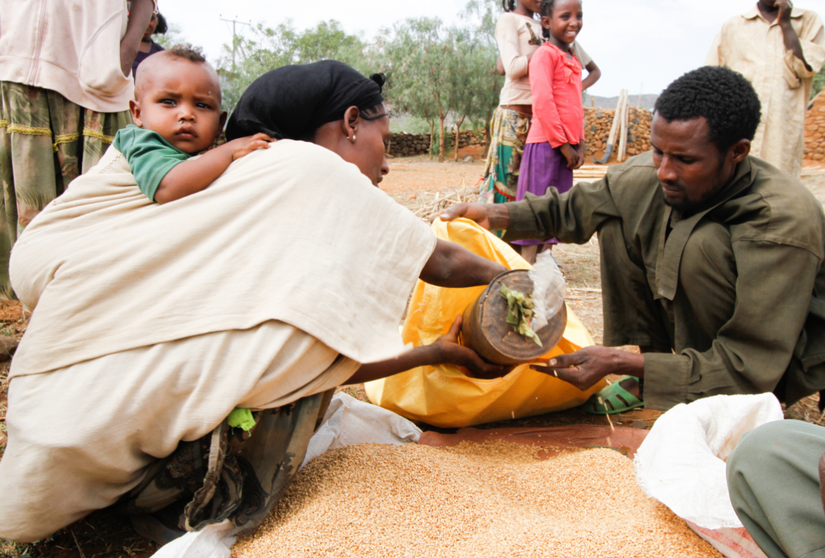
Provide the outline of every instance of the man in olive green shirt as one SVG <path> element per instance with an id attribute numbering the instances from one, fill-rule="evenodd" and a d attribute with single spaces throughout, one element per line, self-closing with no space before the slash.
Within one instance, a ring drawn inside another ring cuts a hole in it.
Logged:
<path id="1" fill-rule="evenodd" d="M 821 204 L 795 179 L 749 154 L 750 143 L 760 119 L 760 103 L 751 85 L 741 75 L 724 68 L 705 67 L 686 74 L 670 85 L 658 99 L 651 134 L 652 151 L 610 169 L 603 181 L 578 184 L 564 195 L 551 188 L 547 195 L 499 205 L 462 204 L 444 213 L 443 220 L 464 216 L 490 229 L 507 229 L 505 240 L 555 237 L 566 243 L 584 243 L 599 232 L 606 346 L 639 345 L 644 355 L 603 347 L 590 347 L 551 360 L 548 370 L 583 390 L 609 374 L 622 373 L 644 379 L 643 394 L 636 382 L 626 388 L 644 399 L 646 407 L 663 410 L 710 395 L 772 392 L 790 404 L 825 387 L 825 276 L 820 268 L 825 254 L 825 221 Z"/>

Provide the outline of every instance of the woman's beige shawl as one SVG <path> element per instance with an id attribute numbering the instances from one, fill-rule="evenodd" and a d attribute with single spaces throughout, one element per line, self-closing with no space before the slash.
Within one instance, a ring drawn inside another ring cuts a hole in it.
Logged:
<path id="1" fill-rule="evenodd" d="M 22 303 L 35 311 L 12 364 L 11 377 L 43 373 L 113 353 L 212 332 L 250 328 L 269 320 L 279 320 L 304 331 L 346 357 L 364 363 L 395 357 L 404 351 L 398 328 L 407 298 L 437 241 L 428 226 L 371 184 L 357 169 L 332 152 L 310 143 L 284 140 L 236 161 L 207 190 L 165 205 L 153 204 L 139 191 L 124 156 L 111 147 L 96 168 L 75 180 L 64 194 L 46 207 L 17 241 L 11 257 L 11 281 Z"/>

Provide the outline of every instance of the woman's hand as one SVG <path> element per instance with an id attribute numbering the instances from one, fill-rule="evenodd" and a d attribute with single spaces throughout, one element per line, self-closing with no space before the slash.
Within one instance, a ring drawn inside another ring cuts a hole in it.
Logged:
<path id="1" fill-rule="evenodd" d="M 561 145 L 560 148 L 561 152 L 564 157 L 568 161 L 567 168 L 572 170 L 576 168 L 579 163 L 579 156 L 575 148 L 574 148 L 568 143 Z"/>
<path id="2" fill-rule="evenodd" d="M 474 377 L 485 378 L 496 378 L 505 375 L 508 369 L 507 367 L 487 363 L 474 351 L 470 348 L 459 344 L 457 340 L 462 324 L 463 318 L 460 314 L 455 320 L 449 331 L 435 341 L 432 345 L 438 347 L 439 353 L 439 363 L 461 366 L 468 369 Z"/>
<path id="3" fill-rule="evenodd" d="M 480 377 L 497 377 L 503 375 L 507 370 L 503 367 L 489 364 L 485 362 L 471 349 L 458 344 L 457 339 L 462 324 L 462 317 L 458 316 L 447 334 L 443 335 L 430 345 L 416 347 L 395 358 L 362 365 L 354 375 L 347 380 L 344 384 L 356 384 L 375 380 L 383 378 L 422 366 L 445 364 L 461 365 Z"/>
<path id="4" fill-rule="evenodd" d="M 583 391 L 588 389 L 609 374 L 618 374 L 644 377 L 644 357 L 640 354 L 632 353 L 616 349 L 599 346 L 589 346 L 570 354 L 559 355 L 549 360 L 546 367 L 534 366 L 533 370 L 557 377 Z"/>

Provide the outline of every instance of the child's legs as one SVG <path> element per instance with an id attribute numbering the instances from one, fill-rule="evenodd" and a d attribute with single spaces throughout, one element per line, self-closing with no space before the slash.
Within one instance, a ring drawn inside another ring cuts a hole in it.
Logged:
<path id="1" fill-rule="evenodd" d="M 529 193 L 538 196 L 544 196 L 550 187 L 554 187 L 561 193 L 568 191 L 573 185 L 573 171 L 567 168 L 567 161 L 559 148 L 552 148 L 548 142 L 527 144 L 522 158 L 516 199 L 520 201 Z M 554 238 L 547 240 L 524 240 L 514 241 L 513 244 L 522 246 L 521 256 L 530 263 L 534 262 L 537 254 L 544 250 L 543 246 L 558 243 Z M 533 250 L 525 251 L 529 246 L 537 246 Z"/>

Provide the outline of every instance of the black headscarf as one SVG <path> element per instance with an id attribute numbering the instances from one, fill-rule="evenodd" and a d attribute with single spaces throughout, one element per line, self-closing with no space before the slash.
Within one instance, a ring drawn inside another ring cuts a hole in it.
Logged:
<path id="1" fill-rule="evenodd" d="M 254 81 L 242 95 L 229 120 L 226 131 L 228 140 L 263 132 L 276 139 L 309 139 L 319 127 L 329 122 L 342 119 L 347 108 L 355 106 L 362 111 L 374 108 L 383 102 L 381 92 L 385 79 L 383 74 L 373 74 L 369 79 L 342 62 L 326 60 L 310 64 L 286 66 L 269 71 Z"/>

